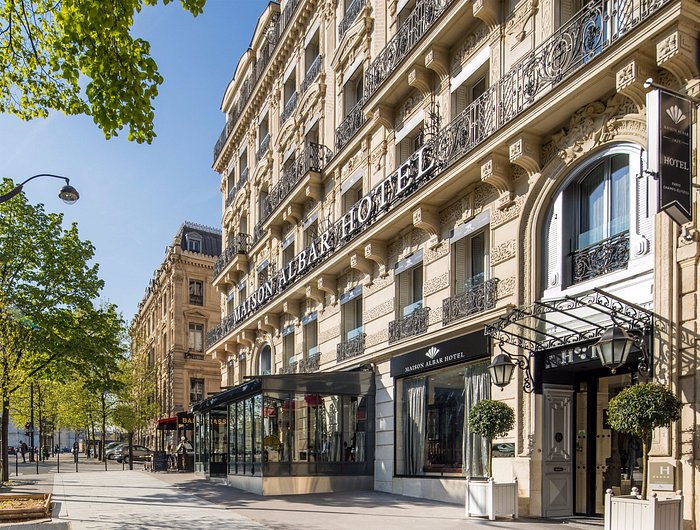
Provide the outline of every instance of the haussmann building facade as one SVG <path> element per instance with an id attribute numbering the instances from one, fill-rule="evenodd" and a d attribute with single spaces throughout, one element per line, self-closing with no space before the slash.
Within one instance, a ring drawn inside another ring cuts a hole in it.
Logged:
<path id="1" fill-rule="evenodd" d="M 670 475 L 651 481 L 658 491 L 683 489 L 685 525 L 694 528 L 698 511 L 697 383 L 695 346 L 698 239 L 694 221 L 679 224 L 659 208 L 658 147 L 650 144 L 646 79 L 687 96 L 698 95 L 698 3 L 682 1 L 596 1 L 586 4 L 563 0 L 506 2 L 451 0 L 291 0 L 265 8 L 222 100 L 226 123 L 214 150 L 214 169 L 221 174 L 223 250 L 214 268 L 213 284 L 222 297 L 222 321 L 207 334 L 206 351 L 225 365 L 227 390 L 195 404 L 197 470 L 253 492 L 271 494 L 366 488 L 457 503 L 465 502 L 465 477 L 485 476 L 486 446 L 469 432 L 465 414 L 475 402 L 488 397 L 505 401 L 516 410 L 516 429 L 494 441 L 494 476 L 501 481 L 517 479 L 520 514 L 542 517 L 602 514 L 605 489 L 624 495 L 641 482 L 640 440 L 611 430 L 605 416 L 608 400 L 630 384 L 651 378 L 670 386 L 686 404 L 681 422 L 654 434 L 651 461 L 671 465 Z M 597 359 L 592 346 L 612 326 L 622 327 L 635 342 L 628 360 L 613 373 Z M 517 365 L 511 382 L 500 390 L 489 377 L 488 365 L 501 353 Z M 689 107 L 672 119 L 695 118 Z"/>

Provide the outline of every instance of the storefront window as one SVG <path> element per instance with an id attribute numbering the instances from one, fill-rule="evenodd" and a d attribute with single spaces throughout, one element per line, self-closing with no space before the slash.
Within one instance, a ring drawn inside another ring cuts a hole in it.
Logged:
<path id="1" fill-rule="evenodd" d="M 490 398 L 490 384 L 485 363 L 455 366 L 397 380 L 397 426 L 396 445 L 397 473 L 401 475 L 453 475 L 486 476 L 487 447 L 483 439 L 469 433 L 465 414 L 478 400 Z"/>

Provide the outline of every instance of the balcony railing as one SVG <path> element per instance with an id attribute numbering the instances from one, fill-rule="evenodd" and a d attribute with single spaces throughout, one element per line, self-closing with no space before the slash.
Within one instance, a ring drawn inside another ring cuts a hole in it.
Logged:
<path id="1" fill-rule="evenodd" d="M 281 179 L 270 191 L 263 206 L 263 214 L 261 220 L 264 223 L 291 192 L 302 178 L 311 171 L 317 172 L 321 172 L 332 155 L 331 151 L 323 145 L 309 142 L 304 150 L 291 166 L 283 172 Z"/>
<path id="2" fill-rule="evenodd" d="M 341 40 L 346 32 L 356 19 L 358 15 L 367 2 L 367 0 L 354 0 L 346 9 L 343 18 L 338 26 L 338 40 Z"/>
<path id="3" fill-rule="evenodd" d="M 414 311 L 410 314 L 406 316 L 389 323 L 388 336 L 388 343 L 390 344 L 406 338 L 416 336 L 427 332 L 428 324 L 428 320 L 430 308 L 421 308 Z"/>
<path id="4" fill-rule="evenodd" d="M 335 134 L 335 142 L 336 152 L 340 151 L 343 147 L 357 132 L 365 122 L 365 116 L 362 109 L 363 101 L 362 100 L 356 104 L 337 128 Z"/>
<path id="5" fill-rule="evenodd" d="M 291 95 L 285 104 L 282 112 L 280 116 L 280 125 L 284 124 L 289 117 L 290 117 L 296 106 L 297 100 L 297 93 L 295 90 Z"/>
<path id="6" fill-rule="evenodd" d="M 258 162 L 264 157 L 267 152 L 269 148 L 270 140 L 270 135 L 267 133 L 261 141 L 258 149 L 256 153 L 256 161 Z"/>
<path id="7" fill-rule="evenodd" d="M 365 74 L 365 98 L 371 97 L 388 77 L 392 75 L 397 67 L 415 46 L 427 31 L 446 10 L 454 0 L 418 0 L 416 6 L 394 36 L 372 62 Z"/>
<path id="8" fill-rule="evenodd" d="M 628 232 L 623 232 L 584 249 L 572 252 L 572 282 L 576 283 L 588 280 L 618 270 L 626 268 L 629 260 L 630 241 Z"/>
<path id="9" fill-rule="evenodd" d="M 217 278 L 221 273 L 228 263 L 232 261 L 235 256 L 239 254 L 246 254 L 251 246 L 250 241 L 250 235 L 243 233 L 238 233 L 233 240 L 222 253 L 215 262 L 213 270 L 213 278 Z"/>
<path id="10" fill-rule="evenodd" d="M 251 248 L 255 246 L 263 237 L 265 235 L 265 231 L 263 227 L 263 221 L 259 221 L 254 227 L 252 237 L 251 244 Z"/>
<path id="11" fill-rule="evenodd" d="M 322 67 L 322 60 L 319 54 L 314 60 L 307 70 L 303 81 L 300 88 L 300 92 L 302 96 L 318 76 L 321 71 Z"/>
<path id="12" fill-rule="evenodd" d="M 224 337 L 234 330 L 235 324 L 235 313 L 232 312 L 227 315 L 220 323 L 212 327 L 206 334 L 206 347 L 209 348 L 215 344 Z"/>
<path id="13" fill-rule="evenodd" d="M 361 334 L 356 337 L 345 342 L 339 343 L 337 345 L 337 363 L 363 354 L 365 349 L 365 342 L 366 334 Z"/>
<path id="14" fill-rule="evenodd" d="M 298 373 L 309 373 L 318 371 L 320 367 L 320 355 L 321 354 L 317 353 L 300 360 L 298 363 Z"/>
<path id="15" fill-rule="evenodd" d="M 497 286 L 499 279 L 494 278 L 475 286 L 461 294 L 443 300 L 443 325 L 495 307 L 497 295 Z"/>
<path id="16" fill-rule="evenodd" d="M 273 55 L 283 33 L 293 16 L 296 9 L 302 0 L 289 0 L 282 12 L 273 16 L 266 31 L 267 37 L 249 77 L 243 82 L 239 91 L 239 97 L 232 111 L 226 126 L 222 132 L 214 148 L 214 162 L 217 159 L 235 125 L 241 116 L 270 60 Z"/>
<path id="17" fill-rule="evenodd" d="M 284 366 L 280 368 L 279 373 L 280 374 L 292 374 L 296 373 L 296 368 L 297 364 L 295 363 L 291 363 L 289 364 Z"/>

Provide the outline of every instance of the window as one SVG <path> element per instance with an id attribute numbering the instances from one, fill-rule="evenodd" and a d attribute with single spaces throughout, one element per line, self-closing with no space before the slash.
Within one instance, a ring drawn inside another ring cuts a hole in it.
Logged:
<path id="1" fill-rule="evenodd" d="M 295 337 L 294 328 L 293 324 L 286 327 L 283 331 L 283 344 L 284 366 L 296 364 L 295 350 L 294 335 Z"/>
<path id="2" fill-rule="evenodd" d="M 293 234 L 292 234 L 283 241 L 282 246 L 282 263 L 284 268 L 291 262 L 295 255 L 295 244 L 294 246 L 295 238 Z"/>
<path id="3" fill-rule="evenodd" d="M 555 9 L 557 9 L 558 27 L 560 27 L 567 23 L 582 7 L 583 3 L 581 0 L 560 0 L 559 2 L 555 2 Z"/>
<path id="4" fill-rule="evenodd" d="M 356 339 L 361 336 L 363 331 L 362 314 L 362 303 L 361 286 L 357 289 L 361 293 L 341 305 L 342 321 L 342 336 L 344 341 L 350 341 Z M 354 289 L 349 293 L 353 293 Z"/>
<path id="5" fill-rule="evenodd" d="M 304 53 L 305 59 L 305 75 L 308 75 L 314 63 L 319 57 L 320 52 L 319 41 L 319 31 L 317 30 L 313 36 L 309 41 Z"/>
<path id="6" fill-rule="evenodd" d="M 258 130 L 258 139 L 259 143 L 258 145 L 259 149 L 263 147 L 265 143 L 269 140 L 269 133 L 268 116 L 266 115 L 260 122 Z"/>
<path id="7" fill-rule="evenodd" d="M 397 21 L 399 27 L 404 24 L 411 14 L 415 8 L 417 1 L 415 0 L 399 0 L 397 7 Z"/>
<path id="8" fill-rule="evenodd" d="M 397 167 L 404 163 L 409 157 L 423 146 L 424 142 L 424 131 L 422 125 L 421 125 L 400 141 L 397 146 Z"/>
<path id="9" fill-rule="evenodd" d="M 195 352 L 204 352 L 204 328 L 203 324 L 191 323 L 190 322 L 189 327 L 188 350 Z"/>
<path id="10" fill-rule="evenodd" d="M 617 154 L 606 159 L 591 169 L 577 182 L 568 191 L 570 202 L 576 202 L 577 210 L 578 225 L 575 229 L 574 249 L 579 249 L 594 245 L 603 240 L 629 230 L 629 156 L 625 154 Z"/>
<path id="11" fill-rule="evenodd" d="M 266 344 L 262 349 L 260 355 L 260 364 L 259 371 L 260 375 L 268 375 L 272 373 L 272 356 L 271 347 Z"/>
<path id="12" fill-rule="evenodd" d="M 308 248 L 313 242 L 318 235 L 318 221 L 314 220 L 305 228 L 304 233 L 304 248 Z"/>
<path id="13" fill-rule="evenodd" d="M 232 314 L 234 311 L 236 306 L 235 299 L 235 294 L 236 290 L 234 286 L 226 293 L 226 304 L 227 314 Z"/>
<path id="14" fill-rule="evenodd" d="M 482 477 L 487 475 L 488 447 L 484 438 L 470 433 L 465 412 L 481 399 L 490 399 L 490 383 L 485 362 L 467 365 L 459 365 L 404 378 L 397 379 L 396 432 L 396 456 L 397 474 L 413 476 L 420 475 L 446 475 Z"/>
<path id="15" fill-rule="evenodd" d="M 453 292 L 457 295 L 461 294 L 484 282 L 488 277 L 488 268 L 489 258 L 487 248 L 487 234 L 486 230 L 481 230 L 475 234 L 471 234 L 457 241 L 453 245 Z"/>
<path id="16" fill-rule="evenodd" d="M 398 291 L 397 298 L 399 301 L 399 317 L 407 316 L 417 310 L 421 309 L 423 305 L 423 268 L 421 263 L 416 266 L 402 272 L 398 276 L 397 287 Z"/>
<path id="17" fill-rule="evenodd" d="M 247 295 L 246 283 L 245 279 L 239 283 L 238 288 L 238 303 L 240 304 L 244 303 Z"/>
<path id="18" fill-rule="evenodd" d="M 248 171 L 248 161 L 247 148 L 240 154 L 239 161 L 239 171 L 240 179 L 244 179 L 247 175 Z"/>
<path id="19" fill-rule="evenodd" d="M 346 83 L 343 88 L 344 106 L 344 116 L 348 116 L 363 100 L 364 96 L 363 79 L 363 69 L 360 67 Z"/>
<path id="20" fill-rule="evenodd" d="M 352 187 L 343 194 L 342 197 L 343 215 L 350 211 L 353 206 L 363 197 L 362 182 L 360 181 Z"/>
<path id="21" fill-rule="evenodd" d="M 162 341 L 163 347 L 163 352 L 164 356 L 167 354 L 168 350 L 168 345 L 167 332 L 163 333 Z"/>
<path id="22" fill-rule="evenodd" d="M 199 280 L 189 280 L 189 304 L 194 305 L 203 306 L 203 282 Z"/>
<path id="23" fill-rule="evenodd" d="M 269 279 L 269 264 L 266 259 L 258 268 L 258 287 L 262 287 Z"/>
<path id="24" fill-rule="evenodd" d="M 258 194 L 258 220 L 260 221 L 266 218 L 267 214 L 268 204 L 268 193 L 267 189 L 261 189 Z"/>
<path id="25" fill-rule="evenodd" d="M 202 239 L 200 235 L 195 233 L 188 233 L 185 235 L 187 247 L 188 251 L 200 253 L 202 244 Z"/>
<path id="26" fill-rule="evenodd" d="M 292 97 L 296 96 L 296 69 L 294 69 L 284 83 L 283 92 L 283 108 L 288 104 Z"/>
<path id="27" fill-rule="evenodd" d="M 204 397 L 205 384 L 204 379 L 196 378 L 190 378 L 190 402 L 192 403 L 200 401 L 205 398 Z"/>
<path id="28" fill-rule="evenodd" d="M 304 354 L 305 358 L 310 358 L 318 355 L 318 329 L 317 312 L 312 312 L 303 319 L 303 328 Z"/>
<path id="29" fill-rule="evenodd" d="M 453 116 L 457 116 L 466 109 L 468 105 L 479 99 L 479 97 L 485 93 L 487 88 L 487 84 L 488 70 L 484 71 L 481 68 L 478 74 L 474 75 L 466 81 L 454 91 L 452 97 L 453 111 Z"/>

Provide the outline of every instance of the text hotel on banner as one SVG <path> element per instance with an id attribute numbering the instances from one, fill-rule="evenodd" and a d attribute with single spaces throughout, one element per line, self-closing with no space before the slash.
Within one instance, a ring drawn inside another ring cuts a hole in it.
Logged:
<path id="1" fill-rule="evenodd" d="M 659 176 L 659 210 L 664 211 L 679 225 L 692 221 L 692 153 L 691 132 L 692 112 L 690 99 L 658 89 L 647 93 L 647 123 L 649 154 L 649 169 Z"/>

